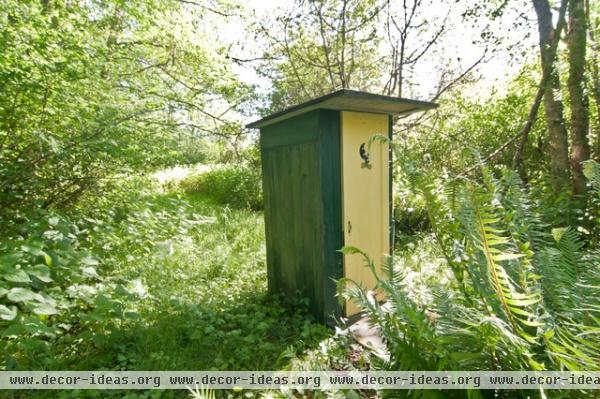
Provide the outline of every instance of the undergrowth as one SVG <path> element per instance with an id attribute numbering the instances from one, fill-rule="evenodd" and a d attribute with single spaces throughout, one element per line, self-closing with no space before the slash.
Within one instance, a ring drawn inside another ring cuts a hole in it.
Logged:
<path id="1" fill-rule="evenodd" d="M 383 306 L 374 299 L 371 291 L 351 280 L 343 279 L 339 282 L 340 297 L 357 302 L 386 341 L 390 359 L 374 359 L 365 367 L 388 370 L 492 370 L 514 371 L 521 370 L 593 371 L 600 369 L 600 258 L 597 246 L 584 240 L 573 226 L 554 226 L 543 218 L 543 209 L 530 195 L 514 172 L 505 169 L 496 175 L 484 167 L 480 182 L 462 178 L 443 181 L 416 170 L 406 169 L 414 189 L 423 198 L 432 230 L 434 247 L 426 253 L 437 254 L 436 261 L 423 255 L 423 245 L 406 250 L 400 258 L 384 264 L 382 273 L 378 272 L 369 256 L 358 248 L 346 247 L 345 254 L 361 254 L 377 281 L 376 290 L 382 291 L 390 304 Z M 464 397 L 587 397 L 590 392 L 494 391 L 477 390 L 459 391 L 415 390 L 411 391 L 382 392 L 382 396 L 419 398 Z M 600 170 L 594 164 L 585 170 L 597 194 L 600 187 Z M 426 272 L 432 279 L 420 275 L 415 283 L 414 274 L 423 270 L 419 263 L 426 258 L 426 267 L 438 271 L 437 276 Z"/>
<path id="2" fill-rule="evenodd" d="M 280 298 L 267 295 L 263 221 L 261 213 L 218 206 L 201 194 L 189 194 L 179 190 L 164 189 L 148 179 L 132 178 L 116 182 L 120 188 L 108 196 L 86 198 L 72 215 L 49 214 L 38 217 L 39 233 L 33 233 L 29 227 L 26 235 L 20 235 L 17 225 L 9 239 L 3 241 L 3 266 L 9 259 L 15 270 L 14 278 L 0 282 L 6 291 L 0 292 L 2 361 L 1 370 L 271 370 L 285 367 L 290 358 L 280 354 L 297 354 L 316 345 L 330 333 L 326 328 L 311 321 L 301 300 L 290 307 Z M 127 397 L 167 397 L 187 395 L 184 391 L 132 392 Z M 98 397 L 95 391 L 63 391 L 61 397 Z M 27 300 L 10 295 L 16 286 L 32 291 Z M 123 397 L 124 392 L 103 392 L 101 396 Z M 54 397 L 56 393 L 37 391 L 36 395 Z M 16 397 L 30 397 L 30 393 L 15 393 Z"/>
<path id="3" fill-rule="evenodd" d="M 231 165 L 226 165 L 209 170 L 202 173 L 194 174 L 187 177 L 180 182 L 181 187 L 187 194 L 202 194 L 206 197 L 212 199 L 215 203 L 232 207 L 238 209 L 263 210 L 262 185 L 260 173 L 260 169 L 255 166 Z"/>

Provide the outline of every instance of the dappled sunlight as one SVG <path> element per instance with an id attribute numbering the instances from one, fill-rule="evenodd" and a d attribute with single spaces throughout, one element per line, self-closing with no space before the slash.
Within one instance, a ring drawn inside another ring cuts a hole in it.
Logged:
<path id="1" fill-rule="evenodd" d="M 199 195 L 183 194 L 176 189 L 166 192 L 145 193 L 143 199 L 116 227 L 122 243 L 113 247 L 115 264 L 124 256 L 127 262 L 120 270 L 129 282 L 126 286 L 132 296 L 123 306 L 138 316 L 129 318 L 95 345 L 83 344 L 80 350 L 90 354 L 85 360 L 64 358 L 65 365 L 80 364 L 92 369 L 117 362 L 121 368 L 132 370 L 205 369 L 273 369 L 283 366 L 288 359 L 278 360 L 281 353 L 294 347 L 294 354 L 317 344 L 330 333 L 328 329 L 312 322 L 301 303 L 289 305 L 267 294 L 263 223 L 261 215 L 247 210 L 231 210 L 212 205 Z M 166 182 L 177 178 L 169 177 Z"/>
<path id="2" fill-rule="evenodd" d="M 202 164 L 198 164 L 194 165 L 188 165 L 184 166 L 178 165 L 170 168 L 164 169 L 157 171 L 152 174 L 152 178 L 160 185 L 164 185 L 169 183 L 174 184 L 178 183 L 189 175 L 194 174 L 205 172 L 214 168 L 214 165 Z"/>
<path id="3" fill-rule="evenodd" d="M 0 389 L 7 371 L 264 370 L 429 371 L 600 371 L 600 0 L 469 1 L 391 0 L 1 0 L 0 11 Z M 299 390 L 248 391 L 105 390 L 22 384 L 0 397 L 167 399 L 193 396 L 204 399 L 277 397 L 340 398 L 504 398 L 589 397 L 590 390 L 508 390 L 502 385 L 432 389 L 382 390 Z"/>

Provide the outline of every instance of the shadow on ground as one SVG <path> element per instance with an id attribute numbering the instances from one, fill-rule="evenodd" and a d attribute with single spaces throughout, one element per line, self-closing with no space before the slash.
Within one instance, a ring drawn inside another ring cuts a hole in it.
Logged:
<path id="1" fill-rule="evenodd" d="M 91 369 L 114 363 L 127 370 L 272 370 L 285 368 L 292 354 L 298 354 L 307 349 L 315 347 L 331 333 L 327 328 L 312 321 L 302 307 L 284 306 L 278 298 L 263 293 L 244 295 L 228 302 L 215 306 L 199 304 L 180 304 L 175 300 L 160 311 L 152 314 L 144 314 L 138 322 L 128 323 L 126 328 L 114 331 L 104 339 L 102 344 L 90 348 L 86 357 L 91 360 L 89 366 L 79 358 L 75 365 L 81 369 Z"/>

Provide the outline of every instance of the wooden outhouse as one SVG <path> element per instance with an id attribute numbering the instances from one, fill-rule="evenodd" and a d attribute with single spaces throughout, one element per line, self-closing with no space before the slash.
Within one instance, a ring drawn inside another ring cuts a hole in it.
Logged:
<path id="1" fill-rule="evenodd" d="M 308 298 L 310 311 L 322 322 L 332 322 L 334 317 L 354 315 L 358 310 L 351 302 L 341 307 L 335 296 L 336 287 L 335 281 L 344 275 L 371 288 L 375 280 L 359 255 L 343 255 L 339 250 L 345 245 L 357 246 L 371 256 L 379 268 L 385 255 L 389 254 L 392 240 L 391 152 L 386 140 L 368 140 L 376 135 L 392 136 L 392 115 L 406 114 L 436 107 L 433 103 L 385 96 L 350 90 L 341 90 L 286 109 L 249 124 L 249 128 L 259 128 L 264 196 L 267 260 L 269 290 L 291 296 Z"/>

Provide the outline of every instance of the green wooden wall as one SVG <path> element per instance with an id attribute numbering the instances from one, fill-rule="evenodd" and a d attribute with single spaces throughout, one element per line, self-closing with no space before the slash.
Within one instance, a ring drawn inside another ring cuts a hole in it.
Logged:
<path id="1" fill-rule="evenodd" d="M 341 278 L 343 271 L 342 256 L 338 251 L 343 245 L 342 231 L 340 143 L 340 115 L 339 111 L 319 109 L 262 128 L 260 140 L 262 159 L 268 275 L 270 292 L 282 292 L 287 296 L 303 296 L 309 299 L 309 309 L 320 321 L 332 323 L 331 315 L 340 316 L 341 309 L 335 297 L 335 279 Z"/>

